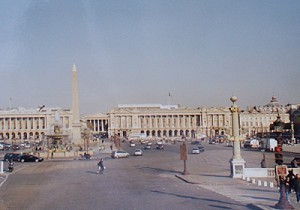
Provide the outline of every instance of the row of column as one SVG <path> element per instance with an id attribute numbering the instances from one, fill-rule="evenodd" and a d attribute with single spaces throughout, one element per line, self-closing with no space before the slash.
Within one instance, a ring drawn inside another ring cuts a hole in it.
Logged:
<path id="1" fill-rule="evenodd" d="M 0 118 L 0 130 L 6 131 L 11 130 L 21 130 L 30 129 L 34 130 L 39 129 L 45 129 L 46 126 L 46 122 L 45 117 L 36 117 L 30 118 L 24 117 L 26 118 L 21 117 L 23 118 Z"/>
<path id="2" fill-rule="evenodd" d="M 221 115 L 207 115 L 205 118 L 201 115 L 162 115 L 158 116 L 146 115 L 139 115 L 138 117 L 137 128 L 150 128 L 148 129 L 155 128 L 188 128 L 203 127 L 207 126 L 212 127 L 224 127 L 226 124 L 225 119 L 225 115 Z M 125 128 L 130 129 L 133 127 L 133 123 L 132 116 L 116 116 L 116 128 L 124 129 Z"/>
<path id="3" fill-rule="evenodd" d="M 87 120 L 88 122 L 92 124 L 93 128 L 93 132 L 106 132 L 105 129 L 105 125 L 107 125 L 107 120 Z"/>

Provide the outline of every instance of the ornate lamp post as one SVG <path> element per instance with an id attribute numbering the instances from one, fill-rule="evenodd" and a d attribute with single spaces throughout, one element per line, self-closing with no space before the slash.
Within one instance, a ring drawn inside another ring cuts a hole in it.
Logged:
<path id="1" fill-rule="evenodd" d="M 280 118 L 279 112 L 276 120 L 273 124 L 273 132 L 276 133 L 277 137 L 277 142 L 278 146 L 275 149 L 275 161 L 279 166 L 280 167 L 282 167 L 283 163 L 282 147 L 283 143 L 282 134 L 284 127 L 285 124 Z M 286 196 L 285 189 L 285 177 L 279 176 L 278 179 L 279 186 L 280 188 L 279 193 L 280 191 L 280 197 L 278 203 L 274 206 L 278 209 L 294 209 L 292 205 L 289 202 Z M 276 166 L 277 169 L 278 166 Z"/>
<path id="2" fill-rule="evenodd" d="M 240 149 L 240 144 L 239 125 L 239 121 L 238 116 L 239 108 L 236 104 L 237 98 L 236 96 L 233 96 L 229 99 L 231 100 L 233 104 L 230 109 L 230 110 L 232 114 L 232 124 L 233 144 L 233 156 L 231 160 L 230 159 L 231 167 L 231 174 L 232 178 L 242 178 L 242 177 L 244 173 L 245 163 L 244 159 L 242 159 Z"/>

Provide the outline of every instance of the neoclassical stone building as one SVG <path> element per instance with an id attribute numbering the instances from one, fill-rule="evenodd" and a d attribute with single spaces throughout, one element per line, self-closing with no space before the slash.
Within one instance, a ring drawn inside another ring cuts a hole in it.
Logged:
<path id="1" fill-rule="evenodd" d="M 144 133 L 150 137 L 171 138 L 175 138 L 184 136 L 190 138 L 200 138 L 204 136 L 231 135 L 231 114 L 228 107 L 222 108 L 217 108 L 213 107 L 209 108 L 205 107 L 190 108 L 186 107 L 180 107 L 176 105 L 146 104 L 128 104 L 126 105 L 118 105 L 118 107 L 112 109 L 106 114 L 96 114 L 85 117 L 87 121 L 92 124 L 93 133 L 100 133 L 107 132 L 109 136 L 118 135 L 125 138 L 131 134 Z M 290 122 L 290 117 L 288 112 L 290 109 L 290 105 L 284 106 L 280 104 L 274 95 L 270 102 L 263 106 L 258 106 L 248 107 L 247 110 L 241 110 L 239 116 L 241 129 L 240 133 L 243 138 L 249 137 L 259 133 L 266 133 L 270 131 L 270 126 L 277 118 L 278 112 L 285 123 Z"/>
<path id="2" fill-rule="evenodd" d="M 226 135 L 231 136 L 231 114 L 228 107 L 211 108 L 203 107 L 192 108 L 175 105 L 147 104 L 128 104 L 126 105 L 119 105 L 104 114 L 98 113 L 85 116 L 80 120 L 87 123 L 88 127 L 92 132 L 92 134 L 102 134 L 107 133 L 109 137 L 116 135 L 123 137 L 127 137 L 131 134 L 143 133 L 150 137 L 159 138 L 171 138 L 171 139 L 183 137 L 192 138 L 200 138 L 206 136 Z M 0 139 L 42 139 L 53 132 L 53 125 L 60 124 L 64 134 L 72 138 L 73 115 L 70 109 L 53 108 L 31 109 L 17 108 L 19 109 L 0 110 Z M 279 104 L 276 97 L 272 97 L 271 102 L 263 106 L 256 106 L 248 107 L 247 110 L 241 110 L 239 115 L 240 123 L 240 134 L 244 138 L 260 133 L 269 132 L 270 126 L 277 118 L 278 112 L 285 123 L 290 123 L 290 117 L 289 112 L 291 105 L 284 106 Z"/>
<path id="3" fill-rule="evenodd" d="M 240 113 L 240 125 L 242 130 L 241 133 L 247 136 L 251 136 L 256 134 L 259 133 L 266 133 L 270 131 L 270 124 L 272 124 L 277 118 L 278 114 L 279 114 L 281 118 L 285 123 L 289 123 L 290 121 L 290 114 L 288 113 L 291 108 L 291 105 L 289 104 L 285 106 L 280 104 L 275 96 L 271 97 L 271 101 L 267 104 L 263 106 L 252 106 L 247 108 L 247 110 Z"/>
<path id="4" fill-rule="evenodd" d="M 104 134 L 108 132 L 108 126 L 109 119 L 108 114 L 96 113 L 92 114 L 91 114 L 84 117 L 85 121 L 86 121 L 88 126 L 91 130 L 93 134 Z"/>
<path id="5" fill-rule="evenodd" d="M 130 104 L 126 105 L 120 105 L 116 108 L 113 109 L 108 112 L 109 121 L 108 132 L 109 136 L 116 134 L 122 137 L 130 136 L 130 134 L 143 133 L 150 137 L 167 138 L 187 137 L 192 138 L 201 138 L 202 136 L 221 135 L 228 133 L 230 125 L 230 119 L 229 110 L 225 108 L 208 108 L 204 107 L 200 108 L 192 108 L 180 107 L 176 105 L 146 104 Z"/>
<path id="6" fill-rule="evenodd" d="M 64 134 L 69 135 L 71 131 L 72 127 L 72 114 L 69 109 L 53 108 L 43 108 L 45 107 L 37 109 L 30 109 L 20 108 L 5 110 L 0 110 L 0 139 L 13 140 L 43 140 L 45 137 L 45 135 L 51 135 L 54 131 L 54 125 L 59 124 L 63 130 Z"/>

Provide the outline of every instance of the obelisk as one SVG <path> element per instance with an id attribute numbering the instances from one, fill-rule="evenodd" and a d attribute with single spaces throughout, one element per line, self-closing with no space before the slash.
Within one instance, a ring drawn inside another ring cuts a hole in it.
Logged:
<path id="1" fill-rule="evenodd" d="M 82 144 L 81 137 L 81 127 L 79 114 L 78 95 L 77 76 L 77 72 L 75 64 L 73 65 L 72 74 L 72 93 L 73 91 L 72 100 L 72 105 L 73 121 L 72 128 L 73 126 L 72 133 L 72 140 L 75 145 L 78 145 Z"/>

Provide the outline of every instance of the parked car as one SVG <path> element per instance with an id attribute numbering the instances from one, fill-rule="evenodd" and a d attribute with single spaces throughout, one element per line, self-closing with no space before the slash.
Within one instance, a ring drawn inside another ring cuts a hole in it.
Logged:
<path id="1" fill-rule="evenodd" d="M 135 147 L 136 146 L 134 142 L 130 142 L 130 147 Z"/>
<path id="2" fill-rule="evenodd" d="M 199 148 L 193 148 L 192 150 L 192 154 L 200 154 L 200 152 Z"/>
<path id="3" fill-rule="evenodd" d="M 204 152 L 205 150 L 203 146 L 198 146 L 198 148 L 200 152 Z"/>
<path id="4" fill-rule="evenodd" d="M 151 149 L 151 145 L 147 145 L 143 148 L 146 149 Z"/>
<path id="5" fill-rule="evenodd" d="M 158 150 L 164 149 L 164 146 L 161 144 L 157 144 L 156 149 L 160 149 Z"/>
<path id="6" fill-rule="evenodd" d="M 11 144 L 5 143 L 0 143 L 0 150 L 9 150 L 11 146 Z"/>
<path id="7" fill-rule="evenodd" d="M 121 158 L 126 157 L 127 159 L 130 155 L 130 154 L 124 151 L 114 151 L 111 153 L 111 157 L 114 158 Z"/>
<path id="8" fill-rule="evenodd" d="M 135 149 L 134 154 L 136 156 L 142 156 L 143 155 L 143 151 L 140 149 Z"/>
<path id="9" fill-rule="evenodd" d="M 85 153 L 82 155 L 81 153 L 80 158 L 82 160 L 87 160 L 92 159 L 91 155 L 87 153 Z"/>
<path id="10" fill-rule="evenodd" d="M 42 162 L 44 159 L 42 157 L 38 157 L 33 155 L 25 154 L 21 155 L 20 156 L 20 162 Z"/>
<path id="11" fill-rule="evenodd" d="M 20 160 L 20 154 L 18 153 L 6 153 L 3 159 L 5 161 L 10 161 L 11 160 L 15 162 L 19 162 Z"/>

